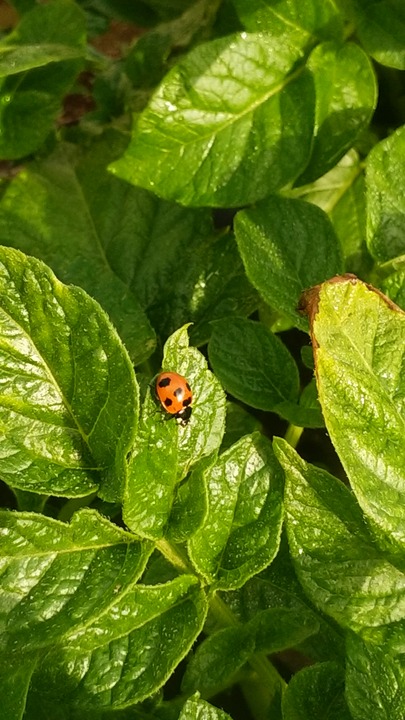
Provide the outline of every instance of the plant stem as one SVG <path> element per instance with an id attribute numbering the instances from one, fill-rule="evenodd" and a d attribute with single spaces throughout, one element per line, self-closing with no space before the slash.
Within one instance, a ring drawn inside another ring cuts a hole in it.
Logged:
<path id="1" fill-rule="evenodd" d="M 290 424 L 288 427 L 284 437 L 285 440 L 295 449 L 297 446 L 301 436 L 304 428 Z"/>

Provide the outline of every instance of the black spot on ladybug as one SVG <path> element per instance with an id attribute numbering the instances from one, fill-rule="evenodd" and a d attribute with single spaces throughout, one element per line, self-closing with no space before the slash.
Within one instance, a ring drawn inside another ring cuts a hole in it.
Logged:
<path id="1" fill-rule="evenodd" d="M 191 392 L 191 390 L 190 386 L 188 382 L 186 382 L 186 386 L 189 392 Z"/>
<path id="2" fill-rule="evenodd" d="M 166 407 L 170 407 L 173 403 L 172 399 L 168 398 L 167 397 L 164 401 L 165 408 Z"/>
<path id="3" fill-rule="evenodd" d="M 191 398 L 188 398 L 184 400 L 182 404 L 184 408 L 186 408 L 191 404 L 192 400 Z"/>
<path id="4" fill-rule="evenodd" d="M 159 381 L 158 386 L 162 388 L 169 386 L 171 382 L 171 379 L 166 377 Z"/>

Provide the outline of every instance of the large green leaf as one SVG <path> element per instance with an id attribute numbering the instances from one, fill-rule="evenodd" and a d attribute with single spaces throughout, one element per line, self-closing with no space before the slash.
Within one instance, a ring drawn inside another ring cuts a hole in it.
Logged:
<path id="1" fill-rule="evenodd" d="M 275 309 L 284 312 L 300 329 L 307 329 L 306 319 L 299 313 L 297 307 L 302 290 L 334 275 L 342 270 L 342 256 L 339 243 L 328 217 L 317 207 L 299 200 L 293 200 L 273 196 L 253 208 L 239 212 L 235 219 L 235 233 L 239 248 L 249 279 L 265 301 Z"/>
<path id="2" fill-rule="evenodd" d="M 381 262 L 387 261 L 398 256 L 405 254 L 405 124 L 387 138 L 379 143 L 373 148 L 368 157 L 366 171 L 367 199 L 367 241 L 370 252 L 374 258 Z"/>
<path id="3" fill-rule="evenodd" d="M 285 501 L 289 547 L 299 579 L 312 602 L 341 625 L 383 644 L 387 651 L 405 652 L 405 574 L 387 559 L 386 554 L 378 548 L 373 537 L 367 529 L 362 512 L 353 495 L 344 484 L 323 470 L 305 463 L 285 441 L 278 438 L 274 441 L 276 455 L 283 467 L 286 477 Z"/>
<path id="4" fill-rule="evenodd" d="M 137 583 L 153 547 L 114 525 L 94 511 L 85 509 L 74 515 L 69 525 L 32 513 L 1 512 L 0 517 L 3 556 L 2 589 L 0 596 L 3 658 L 1 677 L 4 688 L 10 675 L 17 679 L 14 658 L 19 660 L 21 682 L 14 685 L 16 708 L 22 702 L 21 695 L 24 690 L 24 668 L 32 669 L 31 656 L 37 650 L 37 665 L 30 685 L 29 700 L 33 703 L 52 703 L 85 711 L 86 706 L 115 708 L 133 704 L 156 691 L 189 649 L 201 629 L 206 614 L 206 603 L 194 576 L 184 576 L 168 583 L 148 587 Z M 3 661 L 9 657 L 10 665 Z M 182 632 L 177 631 L 181 622 Z"/>
<path id="5" fill-rule="evenodd" d="M 268 440 L 258 433 L 245 437 L 220 455 L 216 463 L 205 472 L 205 479 L 208 495 L 208 511 L 204 522 L 189 541 L 189 554 L 196 568 L 209 582 L 214 582 L 218 588 L 229 589 L 240 587 L 251 577 L 269 564 L 278 551 L 283 513 L 281 490 L 281 472 Z"/>
<path id="6" fill-rule="evenodd" d="M 61 108 L 62 100 L 81 68 L 85 52 L 85 18 L 80 8 L 70 0 L 59 0 L 55 2 L 38 5 L 24 16 L 14 31 L 3 40 L 0 49 L 0 76 L 5 76 L 0 86 L 0 158 L 18 158 L 33 152 L 42 144 L 52 129 L 56 118 Z"/>
<path id="7" fill-rule="evenodd" d="M 177 485 L 200 459 L 210 455 L 218 450 L 223 437 L 225 420 L 225 395 L 217 379 L 208 369 L 206 360 L 196 348 L 188 346 L 187 328 L 183 327 L 166 341 L 162 366 L 164 370 L 177 372 L 187 378 L 192 388 L 193 400 L 191 419 L 186 427 L 177 424 L 175 419 L 163 411 L 155 397 L 154 382 L 147 394 L 143 408 L 136 448 L 129 464 L 127 485 L 124 500 L 124 517 L 127 524 L 134 532 L 156 539 L 161 538 L 166 529 L 173 503 Z"/>
<path id="8" fill-rule="evenodd" d="M 63 286 L 42 262 L 9 248 L 0 248 L 0 306 L 1 448 L 0 473 L 3 480 L 14 486 L 39 493 L 71 496 L 85 495 L 95 490 L 101 479 L 103 485 L 102 492 L 107 499 L 119 498 L 125 470 L 125 457 L 133 441 L 138 406 L 137 385 L 130 360 L 117 334 L 99 305 L 80 288 Z"/>
<path id="9" fill-rule="evenodd" d="M 93 510 L 85 509 L 75 514 L 68 525 L 36 513 L 0 512 L 0 534 L 2 541 L 1 613 L 3 633 L 2 640 L 4 651 L 17 654 L 42 648 L 48 648 L 97 621 L 107 612 L 112 602 L 122 602 L 143 571 L 152 547 L 114 525 Z"/>
<path id="10" fill-rule="evenodd" d="M 92 143 L 90 150 L 77 166 L 77 176 L 92 220 L 109 265 L 139 301 L 153 326 L 163 339 L 187 322 L 194 322 L 190 332 L 193 342 L 199 344 L 206 341 L 210 331 L 209 322 L 218 317 L 250 314 L 257 306 L 257 294 L 247 280 L 234 238 L 230 233 L 218 233 L 213 229 L 211 213 L 208 209 L 189 209 L 160 199 L 148 191 L 133 187 L 106 171 L 106 164 L 122 152 L 128 140 L 122 134 L 107 132 L 101 140 Z"/>
<path id="11" fill-rule="evenodd" d="M 96 298 L 108 313 L 125 343 L 134 362 L 138 363 L 150 355 L 155 343 L 153 331 L 135 296 L 122 280 L 115 274 L 112 261 L 106 251 L 106 246 L 117 231 L 120 222 L 124 224 L 135 207 L 127 187 L 113 178 L 103 188 L 99 188 L 108 173 L 100 166 L 92 175 L 88 174 L 82 178 L 69 158 L 68 148 L 59 148 L 56 152 L 43 161 L 31 164 L 28 169 L 20 173 L 8 187 L 0 203 L 0 231 L 7 244 L 34 255 L 50 265 L 62 281 L 79 285 Z M 94 202 L 94 195 L 97 191 L 103 206 Z"/>
<path id="12" fill-rule="evenodd" d="M 170 71 L 152 98 L 149 105 L 135 122 L 131 144 L 123 158 L 113 164 L 113 170 L 129 181 L 151 190 L 161 196 L 189 205 L 237 206 L 262 198 L 295 178 L 303 168 L 309 155 L 313 121 L 314 96 L 311 78 L 305 70 L 290 74 L 296 62 L 301 58 L 307 38 L 301 31 L 290 26 L 284 37 L 265 33 L 243 33 L 218 39 L 197 47 L 177 66 Z"/>
<path id="13" fill-rule="evenodd" d="M 405 346 L 405 314 L 374 289 L 351 277 L 342 277 L 309 291 L 306 300 L 310 322 L 319 397 L 327 428 L 359 502 L 368 519 L 372 524 L 384 546 L 389 542 L 392 547 L 403 553 L 405 537 L 405 376 L 404 370 Z"/>

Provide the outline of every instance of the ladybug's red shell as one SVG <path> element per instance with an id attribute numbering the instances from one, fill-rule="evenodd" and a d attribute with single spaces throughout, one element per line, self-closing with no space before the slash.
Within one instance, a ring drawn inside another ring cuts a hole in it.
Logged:
<path id="1" fill-rule="evenodd" d="M 186 425 L 190 418 L 192 410 L 191 406 L 193 398 L 190 386 L 186 378 L 174 372 L 161 372 L 156 379 L 156 394 L 164 410 L 177 419 L 181 425 Z"/>

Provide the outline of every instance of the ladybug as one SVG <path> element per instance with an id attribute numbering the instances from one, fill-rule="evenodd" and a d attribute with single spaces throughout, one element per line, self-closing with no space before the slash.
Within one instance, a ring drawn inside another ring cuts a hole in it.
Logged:
<path id="1" fill-rule="evenodd" d="M 180 425 L 186 426 L 190 419 L 192 411 L 191 405 L 193 398 L 190 386 L 186 378 L 174 372 L 161 372 L 156 379 L 156 395 L 165 411 L 177 420 Z"/>

